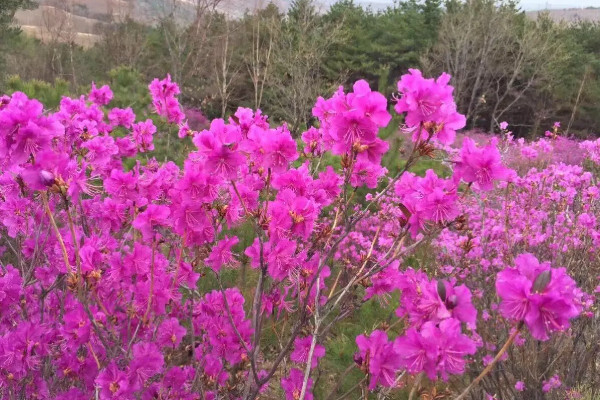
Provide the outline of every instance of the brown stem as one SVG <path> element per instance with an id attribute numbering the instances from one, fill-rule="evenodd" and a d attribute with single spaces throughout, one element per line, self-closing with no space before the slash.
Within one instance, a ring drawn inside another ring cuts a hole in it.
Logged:
<path id="1" fill-rule="evenodd" d="M 62 253 L 64 262 L 68 272 L 73 272 L 70 264 L 66 248 L 58 227 L 49 206 L 47 192 L 41 192 L 41 196 L 44 209 L 49 219 L 60 246 Z"/>
<path id="2" fill-rule="evenodd" d="M 503 346 L 500 350 L 496 355 L 492 361 L 475 379 L 455 400 L 461 400 L 465 398 L 469 393 L 483 378 L 489 374 L 495 365 L 506 352 L 508 350 L 523 326 L 523 321 L 521 321 L 513 333 L 509 337 Z"/>
<path id="3" fill-rule="evenodd" d="M 409 400 L 413 400 L 420 386 L 424 374 L 422 371 L 417 377 L 410 392 L 409 396 Z"/>
<path id="4" fill-rule="evenodd" d="M 79 246 L 76 235 L 75 231 L 72 217 L 70 211 L 68 202 L 65 199 L 65 206 L 67 217 L 69 227 L 72 238 L 73 243 L 75 252 L 77 272 L 77 278 L 78 286 L 82 284 L 83 280 L 81 266 L 81 261 L 79 251 Z"/>
<path id="5" fill-rule="evenodd" d="M 143 318 L 144 324 L 146 321 L 150 311 L 153 297 L 154 283 L 154 276 L 155 258 L 156 246 L 156 242 L 157 241 L 153 240 L 152 245 L 152 257 L 151 262 L 150 279 L 150 283 L 148 303 L 145 314 L 144 314 Z"/>
<path id="6" fill-rule="evenodd" d="M 343 383 L 345 377 L 356 367 L 356 363 L 351 363 L 344 371 L 338 379 L 337 377 L 337 382 L 333 389 L 330 393 L 326 399 L 327 400 L 333 400 L 333 398 Z"/>
<path id="7" fill-rule="evenodd" d="M 251 351 L 247 345 L 241 334 L 235 324 L 233 317 L 226 295 L 225 290 L 222 283 L 220 274 L 215 272 L 216 277 L 219 285 L 230 324 L 242 346 L 244 348 L 248 355 L 250 355 Z M 258 375 L 254 358 L 250 356 L 250 362 L 253 375 L 256 384 L 258 384 L 260 380 Z"/>

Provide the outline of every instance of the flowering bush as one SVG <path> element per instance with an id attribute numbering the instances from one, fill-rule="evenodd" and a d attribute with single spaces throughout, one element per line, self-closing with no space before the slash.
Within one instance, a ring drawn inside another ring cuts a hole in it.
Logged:
<path id="1" fill-rule="evenodd" d="M 395 110 L 403 115 L 411 144 L 402 169 L 392 176 L 381 161 L 389 146 L 377 133 L 391 121 L 387 99 L 360 80 L 348 94 L 341 87 L 330 99 L 318 98 L 313 112 L 320 125 L 303 132 L 301 150 L 284 124 L 275 128 L 259 110 L 240 109 L 227 120 L 215 119 L 206 130 L 193 131 L 177 99 L 179 88 L 168 78 L 150 83 L 153 111 L 178 128 L 180 138 L 190 137 L 194 146 L 181 165 L 151 158 L 157 128 L 151 119 L 138 120 L 131 109 L 107 108 L 113 97 L 110 88 L 93 85 L 90 94 L 77 99 L 63 98 L 57 112 L 45 113 L 42 104 L 20 93 L 0 98 L 0 215 L 2 239 L 0 254 L 0 393 L 3 398 L 102 399 L 254 399 L 260 395 L 297 400 L 336 396 L 343 379 L 331 390 L 318 380 L 337 326 L 368 302 L 377 301 L 396 310 L 393 318 L 356 337 L 354 361 L 346 371 L 359 370 L 365 375 L 357 386 L 382 398 L 410 384 L 411 397 L 429 382 L 441 381 L 463 398 L 489 388 L 495 364 L 508 356 L 513 342 L 519 346 L 571 335 L 572 320 L 583 312 L 590 318 L 594 299 L 580 288 L 591 289 L 589 271 L 574 270 L 564 252 L 577 251 L 593 260 L 600 235 L 596 229 L 598 188 L 581 168 L 558 165 L 520 177 L 505 165 L 497 140 L 481 146 L 466 137 L 459 152 L 448 149 L 466 119 L 456 111 L 448 75 L 426 80 L 418 70 L 401 77 Z M 515 372 L 502 387 L 512 391 L 559 390 L 559 369 L 548 366 L 543 387 L 532 378 Z M 439 155 L 453 170 L 449 178 L 430 170 L 422 177 L 409 172 L 421 159 Z M 420 251 L 431 251 L 435 262 L 416 265 Z M 337 157 L 336 166 L 323 164 L 324 157 Z M 277 337 L 277 346 L 270 342 L 269 325 Z M 252 282 L 252 291 L 234 281 Z M 494 357 L 484 355 L 502 345 Z"/>

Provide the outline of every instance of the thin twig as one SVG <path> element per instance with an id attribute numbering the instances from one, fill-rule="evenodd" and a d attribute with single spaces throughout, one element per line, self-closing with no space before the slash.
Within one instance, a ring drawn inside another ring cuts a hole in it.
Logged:
<path id="1" fill-rule="evenodd" d="M 514 331 L 509 337 L 503 346 L 491 362 L 477 377 L 455 400 L 461 400 L 465 398 L 469 393 L 485 376 L 489 374 L 495 365 L 509 348 L 514 341 L 516 337 L 519 333 L 523 325 L 523 321 L 522 320 Z"/>

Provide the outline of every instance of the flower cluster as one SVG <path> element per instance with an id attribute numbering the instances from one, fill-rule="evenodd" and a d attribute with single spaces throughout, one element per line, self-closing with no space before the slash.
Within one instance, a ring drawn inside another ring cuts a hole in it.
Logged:
<path id="1" fill-rule="evenodd" d="M 540 264 L 532 254 L 521 254 L 515 258 L 516 268 L 503 270 L 498 275 L 496 282 L 496 287 L 498 294 L 501 299 L 500 312 L 507 318 L 525 322 L 530 330 L 533 337 L 539 340 L 549 340 L 549 332 L 568 329 L 570 319 L 578 315 L 581 311 L 581 299 L 582 293 L 578 290 L 574 281 L 566 273 L 565 268 L 551 268 L 548 262 Z"/>
<path id="2" fill-rule="evenodd" d="M 57 112 L 45 112 L 41 103 L 19 92 L 0 98 L 0 358 L 0 398 L 73 399 L 254 399 L 266 391 L 272 397 L 300 400 L 317 398 L 318 381 L 335 323 L 348 318 L 367 300 L 395 306 L 396 331 L 390 325 L 356 336 L 356 364 L 365 374 L 365 390 L 396 389 L 406 375 L 424 373 L 432 380 L 465 373 L 480 349 L 493 347 L 478 334 L 478 315 L 485 319 L 493 308 L 484 306 L 480 282 L 467 280 L 470 272 L 496 267 L 502 322 L 525 321 L 535 339 L 548 339 L 552 333 L 568 329 L 570 320 L 589 307 L 590 298 L 579 290 L 565 269 L 553 268 L 526 254 L 515 259 L 516 269 L 505 264 L 517 242 L 533 246 L 561 234 L 567 242 L 553 244 L 554 256 L 565 246 L 577 246 L 576 228 L 597 244 L 596 210 L 589 205 L 572 220 L 565 217 L 548 225 L 541 220 L 548 204 L 572 205 L 578 195 L 595 201 L 600 193 L 584 172 L 560 166 L 521 178 L 504 166 L 497 141 L 480 147 L 466 138 L 461 151 L 442 156 L 451 169 L 449 176 L 429 170 L 422 177 L 407 170 L 452 141 L 466 119 L 457 111 L 447 73 L 435 80 L 423 78 L 418 70 L 401 77 L 395 109 L 404 115 L 414 143 L 405 168 L 393 176 L 381 162 L 390 145 L 377 133 L 391 122 L 387 98 L 359 80 L 347 94 L 342 87 L 329 98 L 318 98 L 313 113 L 319 124 L 304 131 L 298 142 L 285 123 L 274 127 L 261 111 L 241 108 L 228 118 L 197 124 L 180 109 L 179 88 L 168 76 L 149 85 L 155 115 L 135 115 L 132 109 L 108 108 L 114 96 L 109 87 L 93 85 L 90 93 L 77 99 L 63 98 Z M 487 218 L 496 222 L 484 225 L 479 204 L 498 190 L 539 188 L 548 176 L 566 189 L 548 192 L 541 207 L 520 211 L 524 195 L 507 204 L 495 200 Z M 177 129 L 180 137 L 190 137 L 194 147 L 181 164 L 153 159 L 160 117 Z M 409 267 L 417 252 L 433 242 L 438 250 L 435 269 Z M 519 214 L 521 226 L 499 229 L 508 209 Z M 464 232 L 468 225 L 480 232 L 465 243 Z M 483 240 L 488 237 L 497 253 L 490 255 Z M 331 165 L 322 165 L 321 160 L 335 158 Z"/>

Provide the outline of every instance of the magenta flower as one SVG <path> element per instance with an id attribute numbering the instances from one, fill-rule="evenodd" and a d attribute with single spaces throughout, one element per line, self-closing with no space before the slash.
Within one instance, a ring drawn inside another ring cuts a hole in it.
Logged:
<path id="1" fill-rule="evenodd" d="M 276 130 L 269 130 L 273 133 L 268 138 L 265 148 L 265 154 L 262 165 L 265 168 L 270 168 L 275 172 L 280 172 L 287 168 L 291 162 L 295 161 L 299 157 L 296 143 L 293 139 L 288 129 L 285 126 Z"/>
<path id="2" fill-rule="evenodd" d="M 306 337 L 297 337 L 294 342 L 294 350 L 290 355 L 290 359 L 295 362 L 303 364 L 307 363 L 312 340 L 311 335 Z M 311 368 L 315 369 L 318 363 L 319 359 L 325 356 L 325 347 L 317 343 L 313 352 L 313 355 L 311 363 Z"/>
<path id="3" fill-rule="evenodd" d="M 146 240 L 152 239 L 154 232 L 154 228 L 161 225 L 169 226 L 168 218 L 170 214 L 170 209 L 166 206 L 153 204 L 149 204 L 147 209 L 138 215 L 132 224 L 134 228 L 138 229 Z"/>
<path id="4" fill-rule="evenodd" d="M 28 167 L 21 172 L 21 176 L 28 187 L 34 190 L 44 190 L 53 185 L 59 179 L 66 182 L 73 171 L 74 167 L 74 163 L 70 160 L 68 154 L 60 153 L 47 149 L 39 152 L 36 157 L 36 161 L 35 165 Z"/>
<path id="5" fill-rule="evenodd" d="M 100 387 L 100 397 L 102 400 L 109 399 L 121 399 L 129 397 L 132 391 L 129 385 L 129 380 L 125 372 L 119 370 L 115 362 L 111 362 L 104 370 L 102 370 L 94 382 Z"/>
<path id="6" fill-rule="evenodd" d="M 402 355 L 397 351 L 393 342 L 389 342 L 387 334 L 383 331 L 379 330 L 374 330 L 369 337 L 360 334 L 355 340 L 360 351 L 355 355 L 355 359 L 359 365 L 366 369 L 371 377 L 369 387 L 372 390 L 379 384 L 386 387 L 390 387 L 394 384 L 397 372 L 402 364 Z"/>
<path id="7" fill-rule="evenodd" d="M 113 93 L 109 86 L 105 85 L 98 89 L 93 81 L 92 84 L 92 88 L 88 96 L 88 100 L 98 105 L 103 106 L 109 104 L 113 98 Z"/>
<path id="8" fill-rule="evenodd" d="M 401 358 L 401 365 L 412 373 L 425 372 L 430 379 L 435 379 L 439 373 L 443 380 L 447 380 L 449 374 L 463 374 L 466 365 L 465 356 L 474 354 L 476 350 L 476 345 L 470 338 L 461 333 L 460 321 L 452 318 L 444 320 L 437 326 L 432 322 L 425 323 L 419 332 L 413 328 L 408 329 L 405 335 L 396 339 L 394 348 Z"/>
<path id="9" fill-rule="evenodd" d="M 351 113 L 349 112 L 337 115 L 331 120 L 331 134 L 336 143 L 333 148 L 334 154 L 343 154 L 351 150 L 354 145 L 358 146 L 375 141 L 378 131 L 378 126 L 371 120 L 358 113 Z"/>
<path id="10" fill-rule="evenodd" d="M 133 357 L 130 364 L 130 374 L 132 385 L 136 390 L 142 387 L 154 376 L 161 372 L 164 365 L 164 359 L 162 354 L 155 344 L 146 342 L 147 343 L 138 343 L 132 346 Z"/>
<path id="11" fill-rule="evenodd" d="M 216 385 L 221 386 L 225 385 L 228 379 L 229 375 L 224 369 L 223 363 L 219 358 L 209 354 L 207 354 L 202 362 L 204 368 L 204 372 L 210 380 L 216 383 Z"/>
<path id="12" fill-rule="evenodd" d="M 317 129 L 313 127 L 311 127 L 306 131 L 301 134 L 302 140 L 305 144 L 304 149 L 304 154 L 311 154 L 314 156 L 318 156 L 322 154 L 323 150 L 323 143 L 322 134 L 321 130 Z"/>
<path id="13" fill-rule="evenodd" d="M 237 265 L 237 262 L 233 256 L 231 249 L 240 241 L 236 236 L 231 237 L 225 236 L 224 239 L 220 240 L 215 247 L 213 247 L 212 251 L 208 258 L 205 259 L 205 263 L 215 272 L 219 272 L 223 266 L 233 266 Z"/>
<path id="14" fill-rule="evenodd" d="M 241 167 L 247 160 L 238 149 L 238 144 L 242 138 L 241 133 L 238 126 L 232 125 L 226 125 L 222 119 L 217 119 L 212 121 L 211 125 L 209 130 L 205 130 L 196 135 L 193 140 L 198 149 L 200 154 L 204 157 L 206 169 L 210 173 L 215 173 L 224 178 L 228 179 L 232 179 L 236 178 Z"/>
<path id="15" fill-rule="evenodd" d="M 274 279 L 280 281 L 284 280 L 288 275 L 290 270 L 297 264 L 297 260 L 295 259 L 296 243 L 285 238 L 281 238 L 274 243 L 268 243 L 269 246 L 267 251 L 265 251 L 265 255 L 269 275 Z"/>
<path id="16" fill-rule="evenodd" d="M 304 373 L 300 370 L 296 368 L 291 368 L 289 376 L 285 377 L 281 379 L 281 386 L 285 392 L 286 400 L 298 400 L 300 397 L 302 389 L 304 377 Z M 313 396 L 312 391 L 313 382 L 312 378 L 308 378 L 307 387 L 305 397 L 306 400 L 313 400 Z"/>
<path id="17" fill-rule="evenodd" d="M 547 393 L 562 386 L 562 383 L 558 375 L 553 375 L 549 380 L 543 381 L 542 392 Z"/>
<path id="18" fill-rule="evenodd" d="M 158 331 L 157 338 L 157 342 L 160 346 L 165 347 L 178 347 L 187 332 L 186 328 L 180 325 L 178 319 L 173 317 L 166 320 L 162 323 Z"/>
<path id="19" fill-rule="evenodd" d="M 63 318 L 64 322 L 63 335 L 64 333 L 65 338 L 75 345 L 85 344 L 89 340 L 91 325 L 89 318 L 81 306 L 66 313 Z"/>
<path id="20" fill-rule="evenodd" d="M 455 174 L 466 182 L 476 184 L 479 189 L 488 191 L 493 189 L 493 183 L 497 180 L 505 180 L 509 178 L 511 171 L 503 165 L 500 154 L 495 144 L 491 143 L 482 148 L 478 148 L 472 139 L 465 137 L 459 159 L 456 164 L 455 170 Z"/>
<path id="21" fill-rule="evenodd" d="M 351 108 L 355 108 L 373 121 L 378 127 L 386 127 L 392 118 L 387 109 L 387 99 L 379 92 L 372 91 L 368 83 L 364 80 L 358 80 L 353 86 L 353 92 L 347 95 L 347 101 Z"/>
<path id="22" fill-rule="evenodd" d="M 408 127 L 413 128 L 413 141 L 427 139 L 428 134 L 422 128 L 422 123 L 431 122 L 442 126 L 433 137 L 443 144 L 451 144 L 454 140 L 457 130 L 463 128 L 466 123 L 466 118 L 456 111 L 456 106 L 452 97 L 453 87 L 448 85 L 450 75 L 443 73 L 437 80 L 424 78 L 419 70 L 409 69 L 409 74 L 403 75 L 398 83 L 398 89 L 401 95 L 395 106 L 396 112 L 401 113 L 407 112 L 405 120 Z"/>
<path id="23" fill-rule="evenodd" d="M 309 237 L 314 226 L 314 222 L 317 217 L 318 209 L 313 201 L 303 196 L 296 196 L 294 192 L 290 189 L 284 189 L 278 193 L 278 200 L 270 204 L 270 210 L 271 220 L 269 224 L 269 230 L 273 237 L 279 238 L 288 236 L 291 234 L 295 234 L 305 239 Z"/>
<path id="24" fill-rule="evenodd" d="M 145 152 L 154 150 L 153 137 L 157 130 L 153 123 L 151 119 L 148 119 L 144 122 L 140 122 L 133 125 L 132 134 L 133 139 L 139 148 L 140 152 Z"/>
<path id="25" fill-rule="evenodd" d="M 19 299 L 19 297 L 22 292 L 21 288 L 22 280 L 18 270 L 9 264 L 5 266 L 5 271 L 0 271 L 0 307 L 5 310 L 8 310 L 8 306 Z"/>
<path id="26" fill-rule="evenodd" d="M 436 322 L 451 318 L 455 318 L 459 321 L 472 324 L 476 323 L 477 312 L 471 301 L 472 296 L 470 290 L 464 285 L 454 286 L 448 282 L 432 280 L 421 287 L 422 293 L 416 303 L 416 308 L 411 314 L 411 321 L 416 322 L 420 319 L 423 321 L 431 321 Z"/>
<path id="27" fill-rule="evenodd" d="M 540 263 L 533 255 L 526 253 L 515 257 L 515 268 L 508 268 L 497 274 L 496 287 L 498 295 L 502 300 L 500 310 L 503 316 L 510 319 L 525 322 L 534 338 L 541 340 L 548 340 L 550 331 L 563 331 L 569 327 L 569 320 L 579 315 L 581 311 L 581 291 L 577 288 L 574 280 L 568 276 L 564 268 L 551 268 L 549 263 Z"/>
<path id="28" fill-rule="evenodd" d="M 119 154 L 119 148 L 116 144 L 114 139 L 110 136 L 97 136 L 92 139 L 83 143 L 81 147 L 87 149 L 86 159 L 96 170 L 105 170 L 110 167 L 113 157 Z"/>
<path id="29" fill-rule="evenodd" d="M 50 143 L 53 138 L 65 136 L 65 128 L 56 117 L 46 117 L 42 115 L 43 106 L 38 100 L 30 100 L 24 93 L 16 92 L 9 98 L 4 96 L 1 103 L 3 106 L 0 110 L 0 166 L 6 160 L 9 166 L 24 163 L 32 156 L 41 151 L 50 151 Z"/>
<path id="30" fill-rule="evenodd" d="M 149 86 L 150 93 L 152 98 L 153 105 L 158 115 L 167 118 L 168 122 L 177 124 L 182 122 L 185 116 L 176 97 L 180 92 L 179 86 L 174 82 L 171 81 L 171 76 L 167 75 L 165 79 L 162 80 L 154 79 Z"/>
<path id="31" fill-rule="evenodd" d="M 459 212 L 458 203 L 457 186 L 455 182 L 450 179 L 440 179 L 433 170 L 427 170 L 424 177 L 419 177 L 411 173 L 405 173 L 395 185 L 395 192 L 401 202 L 406 208 L 410 215 L 403 213 L 402 218 L 407 220 L 410 225 L 410 232 L 414 238 L 421 231 L 425 230 L 429 223 L 442 224 L 450 222 L 458 216 Z"/>
<path id="32" fill-rule="evenodd" d="M 521 381 L 517 381 L 515 385 L 515 390 L 521 392 L 525 390 L 525 383 Z"/>
<path id="33" fill-rule="evenodd" d="M 399 265 L 399 261 L 396 260 L 383 270 L 375 275 L 371 278 L 372 286 L 366 288 L 364 300 L 367 300 L 376 295 L 380 296 L 392 293 L 395 290 L 399 289 L 399 282 L 402 276 L 398 269 Z"/>
<path id="34" fill-rule="evenodd" d="M 377 164 L 372 163 L 363 159 L 359 159 L 355 164 L 352 173 L 350 182 L 353 187 L 360 187 L 364 185 L 368 188 L 373 189 L 377 187 L 379 179 L 387 173 L 387 169 Z"/>
<path id="35" fill-rule="evenodd" d="M 121 126 L 125 128 L 131 128 L 135 120 L 135 115 L 132 109 L 129 107 L 125 109 L 114 108 L 110 111 L 108 116 L 110 122 L 114 127 Z"/>

